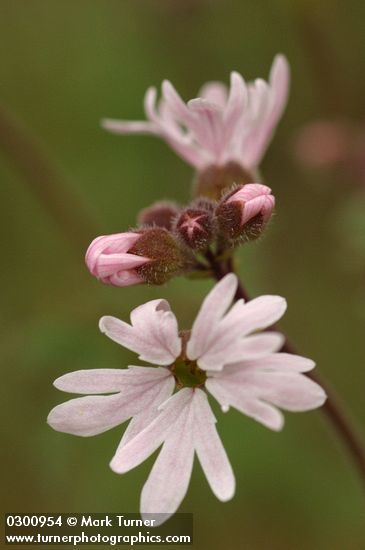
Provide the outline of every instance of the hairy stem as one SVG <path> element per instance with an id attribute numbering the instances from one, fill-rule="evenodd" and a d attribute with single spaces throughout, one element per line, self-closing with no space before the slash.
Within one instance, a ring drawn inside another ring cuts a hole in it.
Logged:
<path id="1" fill-rule="evenodd" d="M 330 386 L 316 373 L 310 372 L 306 375 L 319 384 L 325 391 L 327 395 L 327 399 L 321 409 L 331 424 L 343 445 L 347 450 L 357 468 L 365 488 L 365 450 L 361 440 L 352 422 L 344 410 L 336 395 Z M 232 256 L 229 258 L 225 264 L 218 262 L 210 253 L 207 257 L 210 262 L 212 272 L 217 280 L 221 279 L 228 273 L 235 273 Z M 235 297 L 236 300 L 243 298 L 246 302 L 250 300 L 249 296 L 238 277 L 239 283 Z M 281 351 L 292 354 L 298 353 L 286 338 L 285 343 Z M 271 327 L 266 330 L 271 330 L 277 327 Z"/>

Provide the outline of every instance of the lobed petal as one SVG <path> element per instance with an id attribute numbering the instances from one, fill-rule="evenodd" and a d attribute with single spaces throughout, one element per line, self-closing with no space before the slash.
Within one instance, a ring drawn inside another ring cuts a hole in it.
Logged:
<path id="1" fill-rule="evenodd" d="M 265 332 L 246 337 L 242 339 L 238 338 L 227 347 L 224 342 L 224 339 L 220 340 L 220 347 L 215 347 L 213 352 L 208 351 L 198 358 L 197 362 L 199 367 L 207 371 L 221 371 L 225 365 L 239 361 L 253 359 L 263 357 L 277 351 L 283 346 L 285 339 L 281 333 L 273 332 Z"/>
<path id="2" fill-rule="evenodd" d="M 58 378 L 54 382 L 54 386 L 59 390 L 71 393 L 86 394 L 91 394 L 112 393 L 119 392 L 127 384 L 130 377 L 128 369 L 94 369 L 92 370 L 81 370 L 68 373 Z"/>
<path id="3" fill-rule="evenodd" d="M 165 300 L 153 300 L 139 307 L 132 311 L 131 316 L 132 326 L 114 317 L 106 316 L 101 319 L 99 325 L 102 332 L 106 333 L 109 338 L 139 354 L 140 359 L 156 364 L 163 365 L 169 365 L 174 361 L 181 351 L 181 341 L 178 334 L 178 328 L 176 318 Z"/>
<path id="4" fill-rule="evenodd" d="M 47 421 L 55 430 L 81 436 L 92 436 L 108 430 L 122 423 L 128 419 L 151 406 L 156 396 L 160 391 L 160 385 L 166 377 L 171 376 L 169 372 L 161 368 L 152 379 L 148 378 L 138 384 L 125 385 L 120 393 L 107 396 L 103 395 L 89 396 L 73 399 L 55 407 L 49 414 Z M 135 375 L 133 371 L 127 371 L 125 375 L 133 378 Z M 68 380 L 65 387 L 69 387 Z M 89 377 L 87 384 L 91 383 Z"/>
<path id="5" fill-rule="evenodd" d="M 245 360 L 230 364 L 225 367 L 225 374 L 252 371 L 269 371 L 280 372 L 306 372 L 311 370 L 316 366 L 313 360 L 293 354 L 283 353 L 274 353 L 258 359 Z"/>
<path id="6" fill-rule="evenodd" d="M 214 340 L 215 335 L 219 322 L 232 302 L 235 293 L 237 288 L 237 277 L 233 274 L 228 274 L 218 283 L 214 287 L 207 296 L 204 301 L 195 320 L 191 331 L 191 335 L 187 345 L 187 354 L 190 359 L 194 360 L 203 355 Z"/>
<path id="7" fill-rule="evenodd" d="M 242 413 L 250 417 L 269 428 L 275 431 L 280 431 L 284 424 L 284 418 L 281 412 L 275 407 L 259 400 L 254 396 L 252 396 L 240 386 L 235 383 L 225 379 L 212 377 L 206 381 L 206 386 L 208 390 L 217 400 L 225 413 L 231 406 L 235 408 Z"/>
<path id="8" fill-rule="evenodd" d="M 176 512 L 186 494 L 191 476 L 194 456 L 193 429 L 194 431 L 194 412 L 193 408 L 194 392 L 191 388 L 184 390 L 189 396 L 189 401 L 181 411 L 170 432 L 154 464 L 142 491 L 141 498 L 141 514 L 152 514 L 156 521 L 160 523 Z"/>
<path id="9" fill-rule="evenodd" d="M 180 416 L 191 399 L 191 389 L 185 388 L 174 395 L 160 406 L 161 414 L 150 424 L 124 446 L 117 451 L 110 464 L 112 470 L 118 473 L 124 473 L 137 466 L 149 457 L 167 438 L 175 422 Z"/>
<path id="10" fill-rule="evenodd" d="M 216 420 L 208 402 L 207 395 L 202 391 L 198 389 L 195 391 L 193 404 L 194 408 L 194 424 L 193 428 L 194 440 L 194 445 L 199 461 L 211 488 L 216 497 L 222 501 L 228 501 L 233 497 L 235 490 L 235 478 L 228 457 L 220 439 L 215 426 Z"/>

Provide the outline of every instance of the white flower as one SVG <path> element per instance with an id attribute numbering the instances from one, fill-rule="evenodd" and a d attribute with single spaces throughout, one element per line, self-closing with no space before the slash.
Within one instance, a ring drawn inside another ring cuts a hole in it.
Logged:
<path id="1" fill-rule="evenodd" d="M 131 311 L 131 325 L 112 317 L 102 317 L 100 327 L 111 339 L 137 353 L 140 359 L 159 366 L 158 368 L 132 366 L 127 370 L 100 369 L 70 373 L 56 380 L 55 385 L 64 391 L 89 394 L 110 393 L 114 395 L 95 395 L 74 399 L 60 405 L 51 411 L 48 420 L 51 426 L 60 431 L 87 436 L 103 432 L 127 420 L 132 419 L 111 462 L 111 468 L 118 473 L 124 473 L 142 462 L 162 445 L 161 450 L 143 489 L 141 499 L 141 514 L 160 514 L 155 518 L 160 522 L 175 512 L 186 494 L 196 453 L 213 492 L 222 502 L 231 499 L 236 488 L 232 469 L 215 426 L 216 421 L 208 401 L 207 392 L 212 393 L 225 412 L 231 406 L 275 431 L 283 427 L 283 416 L 278 407 L 291 411 L 305 411 L 321 406 L 327 397 L 321 387 L 303 374 L 314 367 L 313 361 L 302 357 L 278 352 L 283 343 L 283 336 L 276 332 L 257 332 L 270 326 L 282 316 L 286 308 L 286 301 L 278 296 L 263 296 L 245 304 L 241 299 L 228 311 L 237 289 L 237 277 L 230 273 L 216 285 L 203 302 L 190 333 L 179 336 L 177 321 L 167 302 L 163 300 L 151 301 Z M 175 384 L 178 391 L 173 395 Z"/>
<path id="2" fill-rule="evenodd" d="M 286 58 L 282 55 L 277 55 L 274 60 L 268 82 L 259 79 L 247 84 L 239 73 L 232 71 L 229 91 L 223 82 L 210 82 L 204 85 L 197 97 L 185 103 L 168 80 L 162 82 L 162 96 L 157 107 L 157 88 L 151 87 L 147 90 L 144 103 L 147 121 L 125 121 L 106 119 L 102 122 L 104 128 L 117 134 L 151 134 L 163 138 L 178 155 L 197 169 L 202 170 L 211 164 L 221 166 L 231 161 L 238 163 L 244 168 L 252 172 L 257 168 L 266 150 L 287 102 L 289 83 L 289 68 Z"/>

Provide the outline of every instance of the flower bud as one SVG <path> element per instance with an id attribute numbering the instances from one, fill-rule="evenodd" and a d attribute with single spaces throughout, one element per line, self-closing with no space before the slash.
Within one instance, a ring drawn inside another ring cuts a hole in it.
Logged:
<path id="1" fill-rule="evenodd" d="M 122 287 L 144 282 L 142 278 L 135 270 L 151 260 L 149 258 L 128 252 L 133 247 L 140 237 L 140 234 L 132 232 L 102 236 L 94 239 L 87 250 L 85 260 L 88 268 L 93 275 L 104 283 Z"/>
<path id="2" fill-rule="evenodd" d="M 87 266 L 92 274 L 104 283 L 122 287 L 145 282 L 146 283 L 160 285 L 187 268 L 189 259 L 173 235 L 164 229 L 156 227 L 135 232 L 123 233 L 98 237 L 90 244 L 85 258 Z"/>
<path id="3" fill-rule="evenodd" d="M 179 213 L 181 209 L 177 204 L 171 201 L 161 201 L 153 204 L 148 207 L 141 210 L 138 216 L 138 225 L 143 226 L 153 226 L 162 227 L 171 230 L 174 221 Z"/>
<path id="4" fill-rule="evenodd" d="M 190 207 L 184 209 L 177 220 L 175 227 L 175 231 L 176 233 L 186 245 L 194 250 L 202 250 L 206 249 L 213 239 L 215 231 L 214 230 L 214 206 L 208 201 L 199 200 Z"/>
<path id="5" fill-rule="evenodd" d="M 192 256 L 178 241 L 173 234 L 163 228 L 154 227 L 140 230 L 140 237 L 129 251 L 139 256 L 149 258 L 149 262 L 144 263 L 136 269 L 138 275 L 142 277 L 143 281 L 149 284 L 159 285 L 163 284 L 173 277 L 178 275 L 191 268 Z"/>
<path id="6" fill-rule="evenodd" d="M 271 217 L 275 204 L 275 199 L 269 187 L 259 184 L 247 184 L 236 188 L 223 198 L 216 210 L 216 216 L 220 231 L 222 235 L 232 241 L 245 240 L 252 240 L 258 237 Z"/>
<path id="7" fill-rule="evenodd" d="M 199 197 L 201 196 L 208 197 L 215 200 L 220 200 L 223 193 L 232 188 L 232 185 L 244 185 L 251 182 L 255 179 L 251 173 L 238 163 L 231 161 L 223 165 L 209 165 L 197 174 L 194 183 L 194 196 Z"/>

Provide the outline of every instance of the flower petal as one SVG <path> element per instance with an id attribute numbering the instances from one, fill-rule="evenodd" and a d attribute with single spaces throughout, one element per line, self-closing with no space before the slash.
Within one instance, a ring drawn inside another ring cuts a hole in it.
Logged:
<path id="1" fill-rule="evenodd" d="M 193 408 L 194 392 L 191 388 L 186 390 L 189 395 L 189 401 L 181 412 L 164 444 L 143 488 L 141 496 L 141 514 L 155 515 L 155 520 L 160 522 L 164 521 L 177 510 L 186 494 L 191 476 L 193 464 L 194 452 L 193 436 L 194 420 L 194 412 Z M 161 519 L 158 514 L 163 514 Z"/>
<path id="2" fill-rule="evenodd" d="M 154 123 L 146 121 L 127 121 L 114 119 L 104 118 L 101 122 L 101 126 L 106 130 L 112 133 L 121 134 L 146 134 L 159 135 L 159 130 L 158 126 Z"/>
<path id="3" fill-rule="evenodd" d="M 199 91 L 198 96 L 214 104 L 223 109 L 225 107 L 227 100 L 227 86 L 221 82 L 217 81 L 206 82 Z"/>
<path id="4" fill-rule="evenodd" d="M 225 412 L 232 406 L 244 414 L 254 419 L 269 428 L 276 431 L 281 430 L 284 424 L 284 418 L 282 414 L 278 409 L 251 396 L 235 383 L 231 383 L 225 379 L 219 378 L 209 378 L 206 382 L 206 386 L 208 390 L 218 401 Z"/>
<path id="5" fill-rule="evenodd" d="M 177 321 L 168 304 L 165 300 L 153 300 L 139 307 L 132 311 L 131 316 L 132 326 L 114 317 L 106 316 L 101 319 L 99 325 L 102 332 L 106 333 L 109 338 L 139 354 L 139 358 L 154 364 L 165 365 L 171 364 L 179 354 L 181 350 L 181 341 L 178 335 Z"/>
<path id="6" fill-rule="evenodd" d="M 47 421 L 53 429 L 66 433 L 82 436 L 92 436 L 106 431 L 120 424 L 132 416 L 136 411 L 136 404 L 132 405 L 130 401 L 125 401 L 123 396 L 117 394 L 107 396 L 90 396 L 72 399 L 53 408 L 49 414 Z"/>
<path id="7" fill-rule="evenodd" d="M 227 347 L 223 342 L 219 348 L 215 348 L 211 353 L 210 349 L 197 360 L 198 367 L 208 371 L 218 371 L 222 370 L 224 366 L 235 362 L 263 357 L 280 349 L 285 341 L 284 337 L 281 333 L 271 332 L 256 334 L 241 339 L 237 339 Z"/>
<path id="8" fill-rule="evenodd" d="M 85 258 L 86 263 L 91 273 L 97 275 L 98 260 L 101 254 L 112 254 L 116 253 L 121 254 L 127 253 L 130 248 L 137 242 L 140 237 L 139 233 L 127 232 L 126 233 L 122 233 L 100 236 L 94 239 L 89 246 L 86 253 Z"/>
<path id="9" fill-rule="evenodd" d="M 215 332 L 218 324 L 225 312 L 232 302 L 235 293 L 237 288 L 237 277 L 233 274 L 228 274 L 212 289 L 205 299 L 195 320 L 192 329 L 190 338 L 187 345 L 187 354 L 190 359 L 195 360 L 205 352 L 209 347 L 214 339 Z"/>
<path id="10" fill-rule="evenodd" d="M 248 166 L 258 166 L 264 154 L 271 139 L 276 125 L 283 112 L 287 101 L 289 85 L 289 67 L 286 58 L 282 55 L 277 55 L 274 59 L 270 73 L 269 88 L 260 90 L 256 87 L 251 98 L 260 101 L 260 106 L 257 107 L 257 116 L 254 124 L 254 128 L 251 132 L 249 145 L 245 147 L 245 161 Z"/>
<path id="11" fill-rule="evenodd" d="M 193 404 L 194 406 L 194 444 L 198 458 L 211 488 L 216 497 L 223 502 L 229 500 L 233 497 L 235 490 L 235 480 L 232 468 L 215 426 L 216 421 L 209 404 L 206 394 L 198 388 L 195 392 Z"/>
<path id="12" fill-rule="evenodd" d="M 222 320 L 214 334 L 214 339 L 205 354 L 199 359 L 200 365 L 207 364 L 209 361 L 213 363 L 214 356 L 218 366 L 226 358 L 225 364 L 227 364 L 235 345 L 239 346 L 240 352 L 244 353 L 244 345 L 239 338 L 249 333 L 268 327 L 278 320 L 283 314 L 286 308 L 286 303 L 285 299 L 278 296 L 263 296 L 243 304 L 243 300 L 239 300 L 231 309 Z M 218 358 L 222 355 L 222 359 Z"/>
<path id="13" fill-rule="evenodd" d="M 116 453 L 120 452 L 121 448 L 134 438 L 139 433 L 155 420 L 160 413 L 159 406 L 171 396 L 174 390 L 175 385 L 175 381 L 173 376 L 170 373 L 169 376 L 161 381 L 158 392 L 154 397 L 149 406 L 134 416 L 129 423 L 116 452 Z"/>
<path id="14" fill-rule="evenodd" d="M 157 369 L 140 367 L 145 371 L 141 373 L 136 370 L 126 371 L 125 376 L 136 383 L 125 384 L 120 393 L 106 396 L 102 395 L 90 396 L 72 399 L 55 407 L 49 414 L 47 421 L 55 430 L 81 436 L 91 436 L 108 430 L 122 423 L 131 417 L 148 408 L 154 400 L 160 390 L 160 386 L 166 378 L 171 377 L 170 372 L 163 368 Z M 77 380 L 78 376 L 76 373 L 76 382 L 80 383 L 79 389 L 88 386 L 95 386 L 94 382 L 88 374 L 83 381 Z M 66 386 L 70 390 L 70 379 L 74 378 L 66 375 Z M 154 372 L 145 376 L 146 369 Z M 61 379 L 61 387 L 65 381 Z"/>
<path id="15" fill-rule="evenodd" d="M 169 80 L 164 80 L 162 83 L 162 91 L 163 97 L 170 111 L 177 117 L 182 121 L 186 121 L 188 122 L 191 118 L 191 114 L 185 102 L 181 98 L 175 88 Z"/>
<path id="16" fill-rule="evenodd" d="M 236 372 L 259 371 L 290 372 L 306 372 L 311 370 L 315 367 L 315 363 L 310 359 L 296 355 L 285 353 L 274 353 L 258 359 L 245 360 L 225 366 L 225 374 Z"/>
<path id="17" fill-rule="evenodd" d="M 191 399 L 191 389 L 185 388 L 174 395 L 160 406 L 161 414 L 150 424 L 123 447 L 117 451 L 110 464 L 110 468 L 117 473 L 124 473 L 137 466 L 149 457 L 162 443 L 168 436 L 175 422 Z"/>
<path id="18" fill-rule="evenodd" d="M 323 389 L 316 383 L 304 375 L 299 373 L 287 373 L 249 372 L 245 383 L 254 396 L 255 394 L 259 399 L 289 411 L 296 412 L 311 410 L 322 406 L 326 399 L 326 395 Z"/>
<path id="19" fill-rule="evenodd" d="M 95 369 L 93 370 L 81 370 L 68 373 L 58 378 L 54 382 L 54 386 L 58 389 L 69 393 L 88 394 L 114 393 L 119 392 L 126 383 L 128 384 L 129 372 L 127 369 Z"/>

